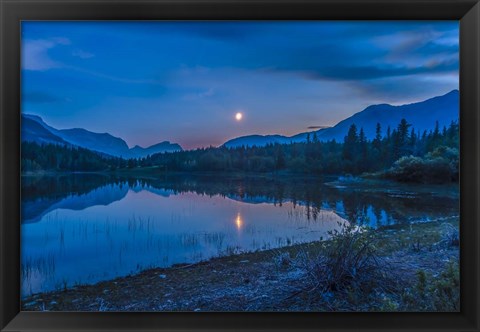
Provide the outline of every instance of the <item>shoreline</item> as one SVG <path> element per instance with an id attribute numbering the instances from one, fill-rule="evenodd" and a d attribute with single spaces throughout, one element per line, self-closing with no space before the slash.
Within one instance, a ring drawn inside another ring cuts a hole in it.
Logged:
<path id="1" fill-rule="evenodd" d="M 148 269 L 136 274 L 99 282 L 93 285 L 76 286 L 71 288 L 27 296 L 22 301 L 22 310 L 31 311 L 216 311 L 357 311 L 386 311 L 393 306 L 399 311 L 408 311 L 409 307 L 404 302 L 402 295 L 394 292 L 387 293 L 374 290 L 364 298 L 365 294 L 356 298 L 346 290 L 332 291 L 321 294 L 298 291 L 305 287 L 306 273 L 297 261 L 300 253 L 321 253 L 332 240 L 327 240 L 295 245 L 281 248 L 220 257 L 192 264 L 177 264 L 168 268 L 158 268 Z M 459 261 L 459 247 L 441 245 L 445 225 L 449 224 L 458 230 L 458 218 L 453 217 L 446 220 L 421 223 L 387 226 L 377 230 L 375 236 L 380 258 L 392 268 L 387 271 L 393 281 L 401 281 L 403 289 L 414 288 L 419 270 L 431 277 L 430 282 L 434 282 L 434 276 L 442 272 L 448 264 L 447 260 L 454 263 Z"/>
<path id="2" fill-rule="evenodd" d="M 283 177 L 287 178 L 314 179 L 322 179 L 326 178 L 331 179 L 335 179 L 346 175 L 338 174 L 317 174 L 297 173 L 285 171 L 269 172 L 262 172 L 222 171 L 165 171 L 158 167 L 152 166 L 150 167 L 144 167 L 128 168 L 112 170 L 90 171 L 62 171 L 48 170 L 21 172 L 21 176 L 30 177 L 53 176 L 83 175 L 81 174 L 90 175 L 119 176 L 160 176 L 164 177 L 173 176 L 189 176 L 210 177 L 214 176 L 240 178 L 256 177 L 271 178 Z"/>
<path id="3" fill-rule="evenodd" d="M 272 181 L 285 182 L 297 180 L 305 181 L 310 180 L 320 181 L 326 185 L 333 187 L 346 185 L 352 187 L 357 186 L 374 185 L 380 183 L 390 186 L 413 186 L 418 189 L 423 187 L 446 188 L 459 188 L 459 182 L 432 183 L 406 182 L 396 181 L 392 179 L 376 177 L 372 177 L 367 174 L 352 176 L 348 174 L 326 175 L 291 173 L 277 172 L 279 173 L 225 172 L 159 172 L 154 169 L 144 169 L 84 172 L 56 172 L 52 171 L 28 172 L 22 172 L 20 177 L 31 178 L 74 176 L 91 175 L 103 176 L 107 178 L 116 178 L 127 179 L 131 177 L 137 179 L 165 181 L 169 181 L 176 178 L 185 178 L 189 177 L 201 179 L 202 178 L 223 178 L 233 180 L 255 180 L 255 179 Z"/>
<path id="4" fill-rule="evenodd" d="M 165 171 L 158 167 L 140 167 L 138 168 L 96 171 L 62 171 L 46 170 L 31 172 L 21 172 L 21 177 L 45 177 L 85 175 L 96 175 L 108 177 L 134 177 L 140 179 L 156 179 L 174 177 L 222 177 L 234 179 L 257 179 L 280 180 L 319 180 L 329 184 L 335 182 L 353 184 L 358 183 L 383 182 L 400 185 L 429 186 L 453 186 L 458 185 L 458 181 L 442 182 L 436 182 L 398 181 L 394 179 L 386 177 L 379 173 L 364 173 L 356 175 L 346 174 L 318 174 L 296 173 L 286 171 L 270 172 L 247 172 L 235 171 L 231 172 L 223 171 L 219 172 L 209 171 L 196 171 L 192 172 L 180 171 Z"/>

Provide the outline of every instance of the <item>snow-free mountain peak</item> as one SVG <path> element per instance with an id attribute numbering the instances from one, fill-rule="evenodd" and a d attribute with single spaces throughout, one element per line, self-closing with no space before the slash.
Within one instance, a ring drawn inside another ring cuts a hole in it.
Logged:
<path id="1" fill-rule="evenodd" d="M 62 129 L 57 129 L 52 127 L 45 123 L 41 117 L 29 114 L 22 114 L 22 141 L 31 141 L 44 144 L 46 143 L 57 144 L 69 144 L 85 148 L 113 156 L 128 158 L 141 158 L 156 153 L 181 151 L 182 149 L 180 145 L 166 141 L 144 148 L 137 146 L 134 148 L 130 149 L 125 141 L 108 133 L 95 133 L 82 128 Z"/>
<path id="2" fill-rule="evenodd" d="M 365 134 L 368 139 L 373 139 L 375 136 L 376 124 L 380 123 L 382 130 L 382 134 L 385 135 L 389 126 L 393 130 L 404 117 L 410 123 L 415 130 L 422 132 L 425 130 L 434 130 L 437 120 L 440 128 L 444 126 L 449 126 L 452 121 L 458 121 L 459 117 L 459 90 L 453 90 L 445 94 L 422 101 L 398 106 L 383 103 L 369 106 L 363 110 L 341 121 L 332 127 L 310 132 L 304 132 L 290 137 L 278 135 L 251 135 L 234 138 L 224 143 L 225 147 L 256 146 L 263 146 L 276 143 L 283 144 L 302 142 L 306 142 L 308 133 L 312 136 L 315 132 L 319 141 L 328 141 L 334 139 L 339 142 L 342 142 L 352 124 L 356 125 L 358 129 L 363 128 Z"/>

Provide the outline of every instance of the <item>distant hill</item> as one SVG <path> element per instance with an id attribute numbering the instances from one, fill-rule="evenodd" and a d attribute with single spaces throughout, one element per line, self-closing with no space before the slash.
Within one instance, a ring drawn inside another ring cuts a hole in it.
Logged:
<path id="1" fill-rule="evenodd" d="M 179 144 L 175 143 L 170 143 L 169 141 L 166 141 L 159 143 L 146 148 L 141 147 L 137 145 L 131 149 L 130 148 L 130 153 L 135 157 L 150 155 L 157 153 L 170 152 L 182 151 L 182 148 Z"/>
<path id="2" fill-rule="evenodd" d="M 311 137 L 315 132 L 319 140 L 324 141 L 328 141 L 334 139 L 339 142 L 342 142 L 352 124 L 356 125 L 358 129 L 363 128 L 365 134 L 368 139 L 373 139 L 375 135 L 376 124 L 380 122 L 383 135 L 385 135 L 389 126 L 393 130 L 404 117 L 415 129 L 421 132 L 425 130 L 429 131 L 434 129 L 437 120 L 440 127 L 447 126 L 453 121 L 458 121 L 459 117 L 459 90 L 454 90 L 446 94 L 416 103 L 397 106 L 386 104 L 372 105 L 348 118 L 329 128 L 321 129 L 310 133 Z M 278 143 L 283 144 L 299 142 L 305 142 L 307 137 L 307 132 L 288 137 L 280 135 L 252 135 L 235 138 L 222 144 L 227 147 L 252 146 L 264 146 L 270 143 Z"/>
<path id="3" fill-rule="evenodd" d="M 22 114 L 22 140 L 40 143 L 65 144 L 70 144 L 113 156 L 128 158 L 139 158 L 156 153 L 181 151 L 182 149 L 180 145 L 166 141 L 145 148 L 138 146 L 130 149 L 124 140 L 107 133 L 95 133 L 82 128 L 64 129 L 57 129 L 52 127 L 47 124 L 38 116 L 26 114 Z"/>
<path id="4" fill-rule="evenodd" d="M 120 138 L 115 137 L 107 133 L 96 133 L 80 128 L 74 128 L 72 129 L 56 130 L 57 135 L 62 137 L 65 140 L 75 145 L 83 147 L 91 150 L 100 152 L 115 156 L 129 157 L 129 148 L 125 141 Z"/>
<path id="5" fill-rule="evenodd" d="M 39 143 L 68 144 L 67 142 L 60 137 L 54 134 L 49 130 L 32 118 L 22 116 L 22 141 L 33 141 Z"/>
<path id="6" fill-rule="evenodd" d="M 420 102 L 398 106 L 394 106 L 387 104 L 371 105 L 364 110 L 340 122 L 333 127 L 324 130 L 318 134 L 320 140 L 326 140 L 335 139 L 342 142 L 346 135 L 350 126 L 355 123 L 359 131 L 363 127 L 367 139 L 374 139 L 376 124 L 380 123 L 382 127 L 383 135 L 385 135 L 389 125 L 393 131 L 397 126 L 403 117 L 417 130 L 421 132 L 425 130 L 429 131 L 434 129 L 437 120 L 441 129 L 444 126 L 449 126 L 452 121 L 458 121 L 459 117 L 459 90 L 454 90 L 444 95 L 436 97 Z"/>
<path id="7" fill-rule="evenodd" d="M 280 135 L 251 135 L 247 136 L 244 136 L 232 139 L 223 144 L 227 147 L 238 147 L 243 145 L 248 146 L 264 146 L 268 144 L 276 143 L 281 144 L 287 144 L 292 143 L 301 142 L 306 140 L 306 135 L 305 137 L 296 135 L 297 136 L 288 137 Z"/>

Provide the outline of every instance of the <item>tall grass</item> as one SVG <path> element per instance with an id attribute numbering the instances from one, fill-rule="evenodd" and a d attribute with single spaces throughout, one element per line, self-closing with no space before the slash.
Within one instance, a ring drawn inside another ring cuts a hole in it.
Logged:
<path id="1" fill-rule="evenodd" d="M 28 280 L 37 274 L 48 277 L 55 275 L 56 261 L 54 252 L 48 252 L 45 256 L 37 257 L 27 257 L 22 260 L 21 267 L 21 274 L 22 280 Z"/>

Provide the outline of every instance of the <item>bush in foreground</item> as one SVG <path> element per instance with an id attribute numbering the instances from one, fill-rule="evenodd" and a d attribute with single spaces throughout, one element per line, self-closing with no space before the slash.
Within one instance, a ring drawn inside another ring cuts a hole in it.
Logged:
<path id="1" fill-rule="evenodd" d="M 297 266 L 306 272 L 306 286 L 303 291 L 326 298 L 331 297 L 335 293 L 341 292 L 353 303 L 361 301 L 363 297 L 374 293 L 393 292 L 396 288 L 395 278 L 388 278 L 388 271 L 384 260 L 379 257 L 375 243 L 374 231 L 368 230 L 350 225 L 344 225 L 340 230 L 331 233 L 331 240 L 325 242 L 323 247 L 317 255 L 302 250 L 297 257 Z"/>
<path id="2" fill-rule="evenodd" d="M 458 230 L 451 225 L 443 224 L 439 228 L 439 241 L 434 244 L 429 251 L 410 251 L 408 243 L 396 248 L 393 253 L 389 251 L 389 246 L 378 231 L 345 224 L 340 230 L 331 233 L 332 238 L 313 250 L 303 246 L 293 260 L 288 256 L 279 256 L 278 263 L 284 270 L 286 265 L 302 273 L 303 279 L 295 292 L 287 300 L 298 296 L 298 300 L 306 301 L 311 310 L 346 311 L 439 311 L 446 312 L 459 310 L 459 270 L 458 263 L 453 256 L 447 265 L 438 260 L 439 251 L 449 250 L 453 247 L 458 247 Z M 417 264 L 430 257 L 435 260 L 421 267 Z"/>
<path id="3" fill-rule="evenodd" d="M 406 290 L 402 297 L 403 308 L 400 308 L 405 311 L 424 311 L 447 312 L 458 311 L 460 308 L 460 283 L 459 266 L 458 262 L 454 262 L 450 261 L 442 272 L 437 277 L 422 270 L 417 271 L 417 280 L 414 286 Z"/>

